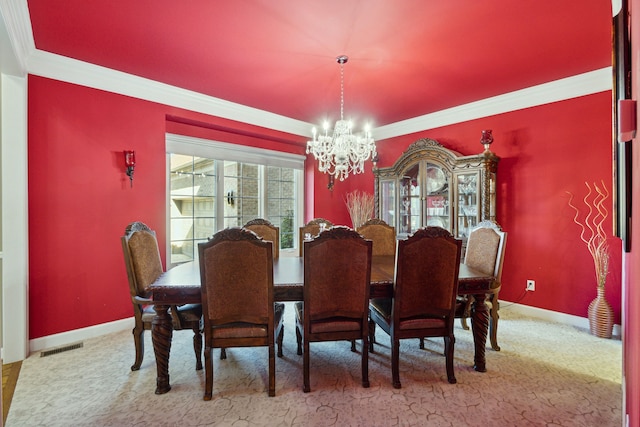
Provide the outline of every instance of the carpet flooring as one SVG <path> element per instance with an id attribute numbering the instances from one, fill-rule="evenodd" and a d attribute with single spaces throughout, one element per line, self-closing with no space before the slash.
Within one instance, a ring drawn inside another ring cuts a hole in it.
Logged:
<path id="1" fill-rule="evenodd" d="M 578 328 L 525 317 L 507 307 L 502 309 L 498 337 L 502 349 L 498 353 L 487 346 L 487 373 L 473 371 L 473 342 L 471 332 L 463 329 L 456 322 L 455 369 L 458 384 L 447 383 L 442 339 L 426 340 L 424 350 L 419 349 L 417 340 L 402 340 L 400 360 L 401 389 L 394 389 L 391 384 L 389 337 L 377 327 L 376 352 L 369 357 L 370 389 L 361 388 L 359 342 L 358 353 L 351 353 L 349 342 L 311 343 L 311 393 L 302 393 L 302 356 L 297 356 L 292 304 L 287 305 L 285 325 L 284 357 L 276 360 L 276 397 L 267 396 L 267 353 L 265 348 L 227 349 L 228 358 L 220 362 L 218 350 L 214 354 L 214 388 L 213 401 L 203 402 L 204 371 L 196 371 L 191 332 L 175 331 L 170 363 L 172 391 L 163 395 L 154 395 L 156 371 L 150 334 L 146 334 L 145 358 L 140 371 L 132 372 L 134 349 L 130 330 L 86 340 L 81 348 L 43 357 L 37 353 L 24 360 L 6 423 L 6 427 L 27 426 L 413 426 L 622 426 L 621 344 L 619 340 L 597 338 Z"/>

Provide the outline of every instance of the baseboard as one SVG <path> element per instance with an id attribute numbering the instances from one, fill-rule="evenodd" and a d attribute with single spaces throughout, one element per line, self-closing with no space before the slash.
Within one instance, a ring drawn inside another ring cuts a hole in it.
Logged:
<path id="1" fill-rule="evenodd" d="M 588 318 L 553 311 L 511 302 L 504 300 L 500 300 L 501 309 L 507 309 L 523 315 L 536 318 L 547 321 L 569 325 L 579 328 L 589 330 L 589 323 Z M 612 334 L 614 338 L 620 339 L 621 335 L 621 326 L 615 323 Z"/>
<path id="2" fill-rule="evenodd" d="M 88 339 L 111 333 L 134 328 L 134 319 L 132 317 L 119 320 L 70 331 L 30 340 L 29 343 L 30 353 L 38 352 L 43 350 L 50 349 L 75 343 Z"/>

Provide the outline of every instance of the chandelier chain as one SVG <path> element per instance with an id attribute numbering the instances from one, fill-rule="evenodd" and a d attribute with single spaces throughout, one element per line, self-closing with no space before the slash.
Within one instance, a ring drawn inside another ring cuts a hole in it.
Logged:
<path id="1" fill-rule="evenodd" d="M 344 99 L 344 62 L 340 62 L 340 69 L 341 73 L 340 80 L 341 84 L 340 85 L 341 100 L 340 109 L 340 120 L 343 120 Z"/>

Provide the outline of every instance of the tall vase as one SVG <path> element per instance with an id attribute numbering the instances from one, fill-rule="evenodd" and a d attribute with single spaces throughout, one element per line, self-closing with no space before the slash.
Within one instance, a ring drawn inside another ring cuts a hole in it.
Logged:
<path id="1" fill-rule="evenodd" d="M 588 308 L 588 317 L 591 334 L 601 338 L 611 338 L 614 322 L 614 315 L 613 310 L 605 297 L 605 291 L 604 287 L 597 287 L 597 296 L 590 304 Z"/>

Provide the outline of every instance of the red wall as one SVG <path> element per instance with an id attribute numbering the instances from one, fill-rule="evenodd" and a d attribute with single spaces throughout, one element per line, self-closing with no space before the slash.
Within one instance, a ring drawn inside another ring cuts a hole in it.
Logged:
<path id="1" fill-rule="evenodd" d="M 497 220 L 508 234 L 501 299 L 515 301 L 523 297 L 522 304 L 585 317 L 588 305 L 596 296 L 595 276 L 592 259 L 584 244 L 579 239 L 579 227 L 572 222 L 573 214 L 567 204 L 569 191 L 581 197 L 586 193 L 585 181 L 590 183 L 604 180 L 610 192 L 612 187 L 611 92 L 598 94 L 480 119 L 378 142 L 379 167 L 391 166 L 402 152 L 415 140 L 426 137 L 437 140 L 443 145 L 464 155 L 476 154 L 483 151 L 480 139 L 482 129 L 493 129 L 494 141 L 491 150 L 501 158 L 498 168 L 498 193 Z M 316 186 L 315 214 L 350 224 L 343 200 L 345 192 L 358 188 L 373 192 L 373 175 L 368 167 L 367 173 L 336 184 L 333 193 Z M 621 252 L 619 239 L 611 237 L 610 242 L 612 256 L 606 290 L 607 297 L 615 311 L 617 325 L 621 320 Z M 536 280 L 536 291 L 524 294 L 526 279 Z M 605 225 L 608 234 L 612 236 L 611 214 Z"/>
<path id="2" fill-rule="evenodd" d="M 156 230 L 164 257 L 165 227 L 165 131 L 169 131 L 298 153 L 302 153 L 304 139 L 144 101 L 33 76 L 29 78 L 30 339 L 132 316 L 119 238 L 130 221 L 142 220 Z M 381 167 L 390 166 L 410 143 L 422 137 L 432 138 L 466 155 L 481 152 L 480 130 L 493 129 L 495 141 L 491 149 L 501 158 L 498 176 L 498 220 L 509 234 L 501 297 L 512 302 L 522 295 L 526 279 L 536 279 L 536 291 L 525 296 L 521 303 L 585 317 L 588 304 L 595 296 L 595 282 L 591 258 L 578 237 L 578 227 L 573 225 L 565 191 L 583 192 L 585 181 L 611 181 L 610 92 L 449 126 L 378 143 Z M 338 224 L 351 224 L 344 201 L 345 193 L 358 189 L 373 192 L 373 177 L 370 164 L 366 173 L 336 182 L 333 192 L 327 189 L 327 176 L 317 173 L 314 162 L 307 162 L 307 179 L 305 199 L 313 201 L 305 217 L 322 216 Z M 614 254 L 606 292 L 620 322 L 620 254 L 616 239 L 612 239 Z M 121 154 L 124 149 L 136 150 L 137 163 L 133 188 L 129 188 Z"/>
<path id="3" fill-rule="evenodd" d="M 164 260 L 166 207 L 165 132 L 170 131 L 302 154 L 302 149 L 294 145 L 295 137 L 230 121 L 176 109 L 132 98 L 29 75 L 28 86 L 29 278 L 29 339 L 36 338 L 133 316 L 120 241 L 127 224 L 139 219 L 156 230 Z M 124 172 L 123 150 L 135 150 L 137 161 L 132 189 Z M 204 122 L 209 127 L 199 128 Z M 254 135 L 265 134 L 262 139 Z"/>
<path id="4" fill-rule="evenodd" d="M 81 87 L 29 76 L 28 142 L 29 240 L 29 333 L 31 339 L 131 316 L 131 306 L 119 239 L 128 223 L 137 218 L 157 230 L 160 240 L 165 238 L 164 170 L 154 166 L 166 163 L 164 153 L 155 147 L 162 147 L 164 137 L 164 116 L 162 106 Z M 133 189 L 129 188 L 128 177 L 124 174 L 122 150 L 136 150 L 137 162 Z"/>

